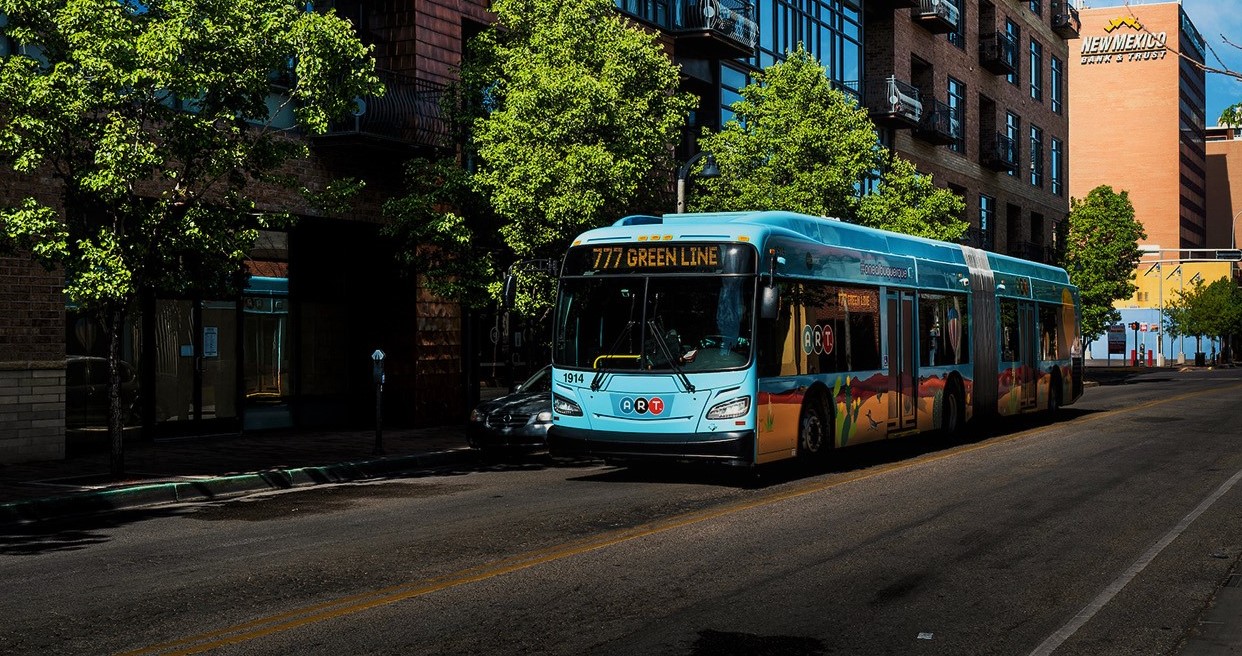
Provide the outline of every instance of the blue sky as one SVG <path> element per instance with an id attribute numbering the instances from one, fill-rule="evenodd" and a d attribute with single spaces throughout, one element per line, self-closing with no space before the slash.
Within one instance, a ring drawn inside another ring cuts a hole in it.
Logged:
<path id="1" fill-rule="evenodd" d="M 1207 57 L 1207 64 L 1215 68 L 1227 68 L 1242 76 L 1242 50 L 1226 43 L 1225 38 L 1242 46 L 1242 3 L 1237 0 L 1182 0 L 1182 7 L 1210 47 Z M 1223 75 L 1208 73 L 1206 77 L 1207 92 L 1206 123 L 1210 126 L 1217 124 L 1221 111 L 1227 106 L 1242 102 L 1242 80 Z M 1213 57 L 1212 49 L 1221 61 Z"/>

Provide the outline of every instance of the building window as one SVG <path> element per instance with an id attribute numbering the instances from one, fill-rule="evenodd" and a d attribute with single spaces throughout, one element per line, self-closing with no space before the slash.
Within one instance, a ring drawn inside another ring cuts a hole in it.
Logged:
<path id="1" fill-rule="evenodd" d="M 1043 183 L 1042 138 L 1042 129 L 1033 125 L 1030 128 L 1030 184 L 1036 187 L 1042 187 Z"/>
<path id="2" fill-rule="evenodd" d="M 1013 154 L 1015 162 L 1020 162 L 1018 145 L 1020 142 L 1020 134 L 1021 120 L 1019 116 L 1011 112 L 1006 112 L 1006 137 L 1012 142 L 1014 151 Z M 1016 177 L 1016 170 L 1010 170 L 1006 173 L 1011 176 Z"/>
<path id="3" fill-rule="evenodd" d="M 961 49 L 965 50 L 966 41 L 965 30 L 966 20 L 964 0 L 951 0 L 955 5 L 958 11 L 959 18 L 955 29 L 947 33 L 947 38 L 949 42 Z"/>
<path id="4" fill-rule="evenodd" d="M 980 247 L 990 251 L 994 250 L 994 217 L 996 202 L 994 198 L 981 194 L 979 198 L 980 222 Z"/>
<path id="5" fill-rule="evenodd" d="M 1013 20 L 1006 19 L 1006 34 L 1009 36 L 1016 48 L 1020 46 L 1020 28 Z M 1019 75 L 1017 71 L 1017 62 L 1015 62 L 1015 72 L 1007 75 L 1006 78 L 1009 83 L 1016 86 L 1019 82 Z"/>
<path id="6" fill-rule="evenodd" d="M 1028 6 L 1031 12 L 1032 12 L 1038 17 L 1041 13 L 1041 4 L 1040 0 L 1028 0 Z"/>
<path id="7" fill-rule="evenodd" d="M 965 125 L 966 95 L 966 89 L 965 84 L 954 78 L 948 77 L 948 102 L 952 119 L 959 127 L 956 131 L 953 142 L 949 145 L 949 149 L 959 153 L 965 153 L 965 130 L 961 127 Z"/>
<path id="8" fill-rule="evenodd" d="M 749 4 L 755 7 L 759 35 L 757 60 L 753 58 L 748 62 L 761 69 L 785 58 L 786 53 L 801 44 L 820 62 L 837 88 L 856 88 L 862 78 L 862 28 L 863 20 L 860 10 L 861 3 L 835 0 L 776 0 Z M 677 2 L 677 6 L 697 5 L 701 3 Z M 728 6 L 732 3 L 702 3 L 706 5 Z"/>
<path id="9" fill-rule="evenodd" d="M 1052 111 L 1057 114 L 1062 114 L 1063 80 L 1063 62 L 1054 55 L 1050 59 L 1050 102 Z"/>
<path id="10" fill-rule="evenodd" d="M 671 13 L 668 0 L 616 0 L 616 6 L 622 11 L 666 29 L 671 28 Z"/>
<path id="11" fill-rule="evenodd" d="M 1063 160 L 1062 143 L 1060 139 L 1053 137 L 1051 140 L 1051 191 L 1054 195 L 1061 196 L 1064 194 L 1063 185 Z"/>
<path id="12" fill-rule="evenodd" d="M 1038 101 L 1042 101 L 1042 45 L 1033 39 L 1030 40 L 1030 69 L 1029 73 L 1030 83 L 1030 94 L 1032 99 Z"/>

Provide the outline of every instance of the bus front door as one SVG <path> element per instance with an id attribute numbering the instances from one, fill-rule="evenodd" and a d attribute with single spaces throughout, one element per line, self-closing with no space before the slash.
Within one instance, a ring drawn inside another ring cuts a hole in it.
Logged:
<path id="1" fill-rule="evenodd" d="M 889 393 L 889 414 L 888 425 L 890 431 L 903 431 L 916 428 L 917 389 L 915 384 L 914 357 L 915 348 L 913 342 L 915 326 L 914 316 L 914 293 L 905 291 L 891 291 L 887 294 L 888 340 L 886 357 L 890 384 Z"/>

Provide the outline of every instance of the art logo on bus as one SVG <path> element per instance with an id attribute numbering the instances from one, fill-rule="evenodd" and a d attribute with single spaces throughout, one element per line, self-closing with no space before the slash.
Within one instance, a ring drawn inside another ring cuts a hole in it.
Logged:
<path id="1" fill-rule="evenodd" d="M 618 403 L 618 409 L 621 414 L 654 415 L 660 415 L 663 411 L 665 407 L 665 403 L 661 397 L 655 396 L 649 398 L 637 397 L 638 398 L 626 397 L 621 398 Z"/>
<path id="2" fill-rule="evenodd" d="M 831 325 L 805 325 L 802 331 L 802 350 L 805 355 L 830 355 L 834 347 L 834 333 Z"/>

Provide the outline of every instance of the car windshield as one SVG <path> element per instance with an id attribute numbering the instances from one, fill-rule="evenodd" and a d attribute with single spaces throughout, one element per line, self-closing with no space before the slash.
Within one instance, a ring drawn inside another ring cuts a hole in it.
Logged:
<path id="1" fill-rule="evenodd" d="M 682 370 L 687 372 L 732 369 L 746 366 L 750 362 L 755 278 L 749 275 L 682 275 L 674 276 L 606 276 L 563 279 L 559 297 L 553 360 L 557 365 L 590 369 Z"/>
<path id="2" fill-rule="evenodd" d="M 551 378 L 550 374 L 551 370 L 551 366 L 544 366 L 517 387 L 514 392 L 551 392 Z"/>

